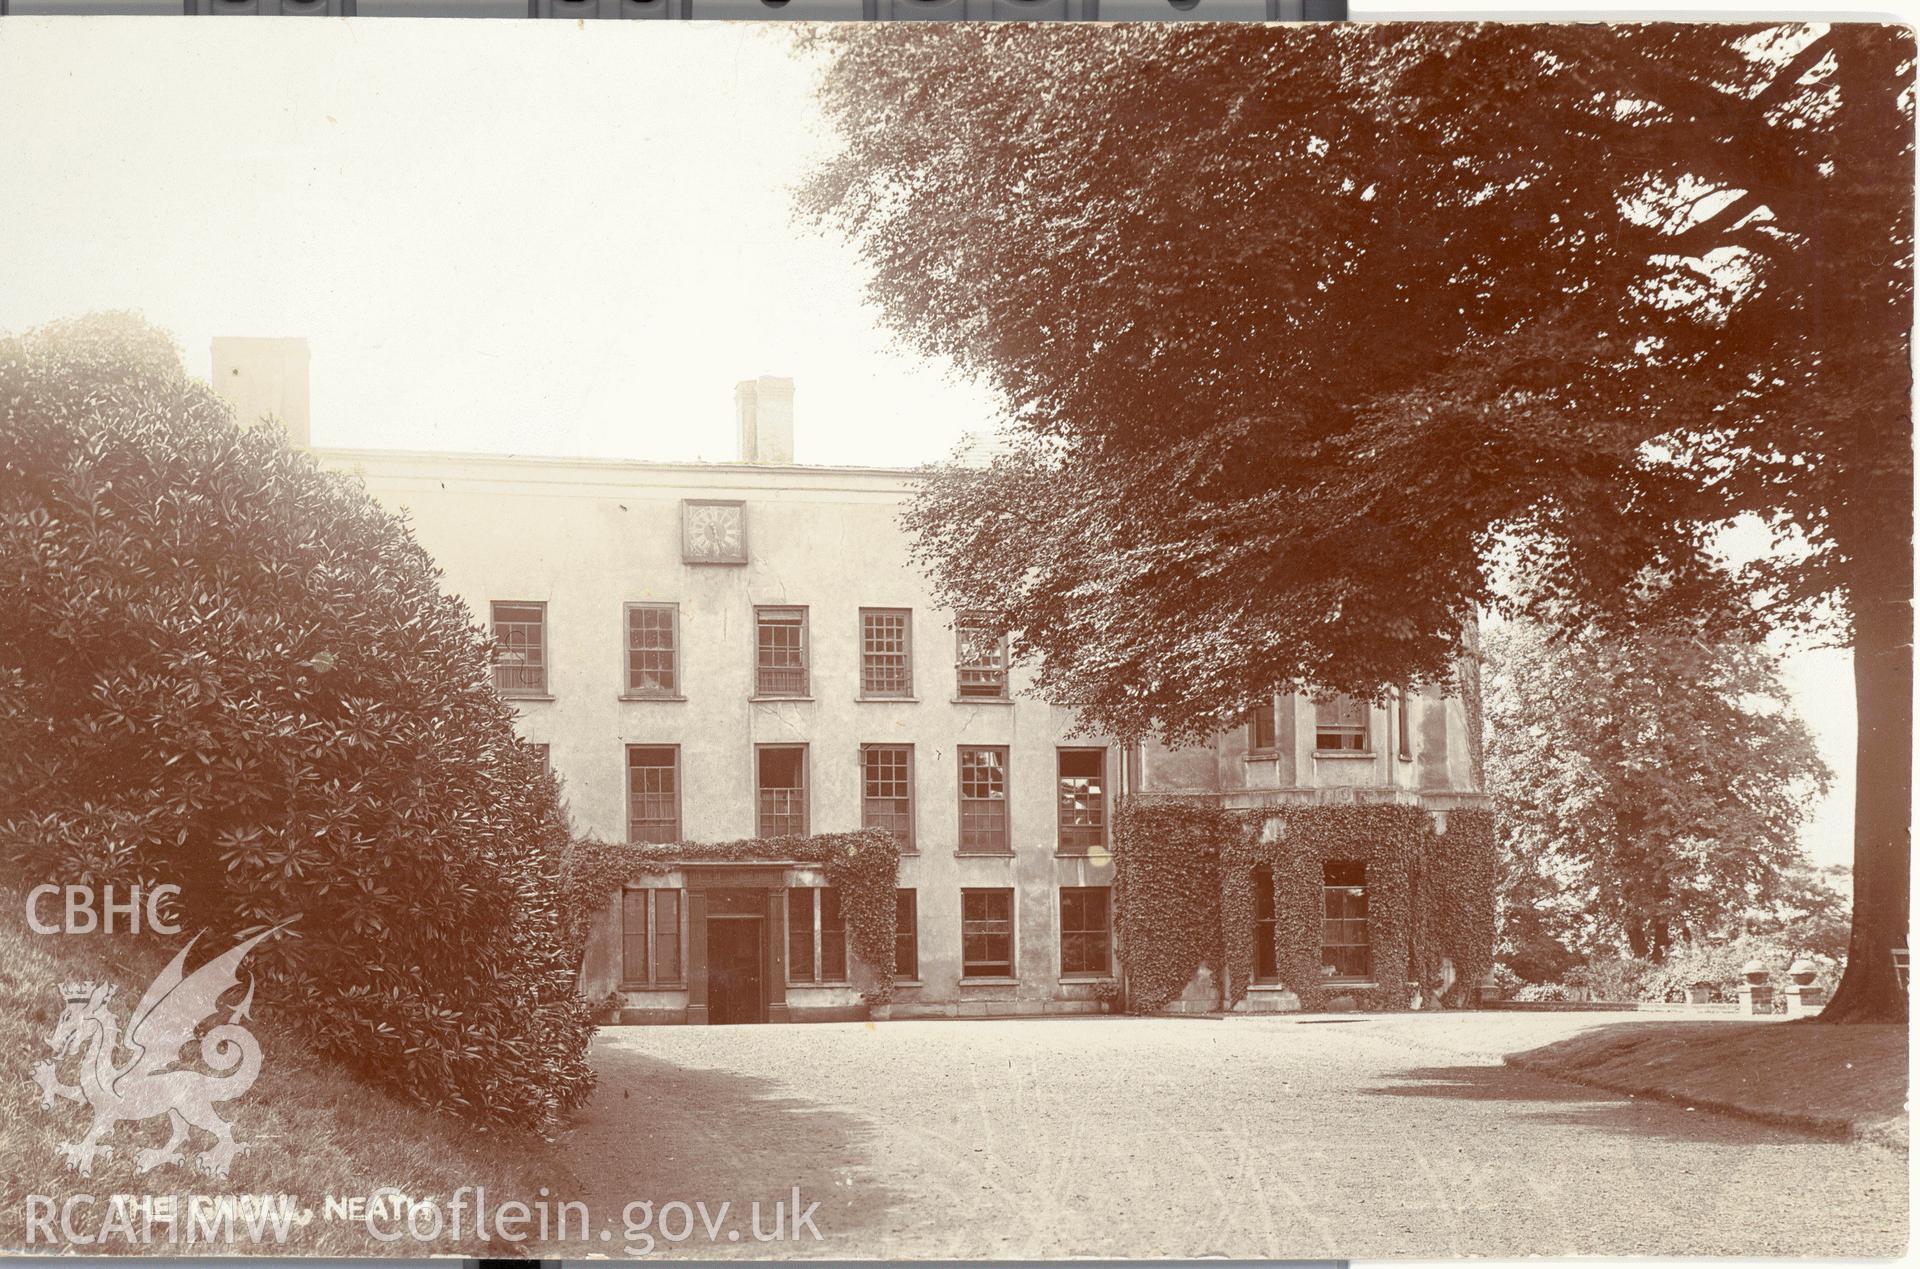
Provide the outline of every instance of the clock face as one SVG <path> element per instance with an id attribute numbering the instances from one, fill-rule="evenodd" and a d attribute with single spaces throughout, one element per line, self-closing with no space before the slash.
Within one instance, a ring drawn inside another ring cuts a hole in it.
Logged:
<path id="1" fill-rule="evenodd" d="M 737 503 L 686 502 L 684 506 L 684 559 L 690 563 L 745 563 L 745 552 L 743 507 Z"/>

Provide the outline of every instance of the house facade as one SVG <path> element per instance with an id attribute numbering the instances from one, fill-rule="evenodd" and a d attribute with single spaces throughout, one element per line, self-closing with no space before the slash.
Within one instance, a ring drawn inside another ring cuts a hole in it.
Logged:
<path id="1" fill-rule="evenodd" d="M 886 827 L 901 845 L 894 1016 L 1095 1012 L 1119 990 L 1111 830 L 1118 798 L 1161 793 L 1237 806 L 1380 800 L 1445 812 L 1478 801 L 1461 702 L 1414 692 L 1381 708 L 1287 696 L 1210 745 L 1177 751 L 1074 734 L 1074 716 L 1030 696 L 1024 671 L 966 614 L 941 610 L 912 560 L 896 514 L 914 487 L 911 471 L 796 464 L 792 381 L 762 377 L 737 386 L 738 462 L 665 463 L 364 450 L 312 449 L 322 465 L 358 476 L 382 503 L 405 514 L 446 580 L 506 649 L 495 683 L 563 783 L 576 830 L 613 841 L 707 843 Z M 707 1023 L 850 1019 L 867 1016 L 839 898 L 819 866 L 782 858 L 712 860 L 694 853 L 611 899 L 591 939 L 581 989 L 612 1000 L 620 1022 Z M 246 421 L 271 412 L 306 444 L 305 351 L 300 340 L 215 340 L 213 377 Z M 1344 937 L 1365 940 L 1364 878 L 1335 900 Z M 1209 985 L 1198 982 L 1188 1004 L 1203 1005 Z"/>

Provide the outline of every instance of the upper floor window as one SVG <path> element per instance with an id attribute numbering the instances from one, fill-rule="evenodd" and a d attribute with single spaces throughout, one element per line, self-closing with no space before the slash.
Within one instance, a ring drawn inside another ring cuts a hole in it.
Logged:
<path id="1" fill-rule="evenodd" d="M 1008 696 L 1007 647 L 1005 637 L 994 634 L 979 614 L 961 614 L 956 625 L 957 648 L 956 653 L 957 691 L 958 697 L 973 699 L 1004 699 Z"/>
<path id="2" fill-rule="evenodd" d="M 1250 752 L 1273 752 L 1277 745 L 1276 706 L 1271 698 L 1252 707 L 1247 714 L 1248 746 Z"/>
<path id="3" fill-rule="evenodd" d="M 1085 852 L 1105 845 L 1106 823 L 1104 785 L 1106 751 L 1102 749 L 1062 748 L 1057 751 L 1058 797 L 1058 851 L 1065 853 Z"/>
<path id="4" fill-rule="evenodd" d="M 636 604 L 626 605 L 626 654 L 627 694 L 642 696 L 674 696 L 679 692 L 677 627 L 678 611 L 676 604 Z"/>
<path id="5" fill-rule="evenodd" d="M 861 609 L 862 650 L 861 671 L 861 691 L 864 696 L 903 698 L 912 696 L 910 609 Z"/>
<path id="6" fill-rule="evenodd" d="M 1368 749 L 1368 704 L 1364 701 L 1344 693 L 1316 700 L 1316 749 L 1321 750 L 1363 752 Z"/>
<path id="7" fill-rule="evenodd" d="M 902 851 L 914 851 L 914 828 L 912 747 L 907 745 L 867 745 L 861 751 L 863 788 L 862 811 L 862 827 L 886 828 L 894 834 Z"/>
<path id="8" fill-rule="evenodd" d="M 545 696 L 548 691 L 547 662 L 547 642 L 545 634 L 546 604 L 539 602 L 494 602 L 491 606 L 493 636 L 500 646 L 493 666 L 494 684 L 502 694 L 510 696 Z"/>
<path id="9" fill-rule="evenodd" d="M 1007 791 L 1007 750 L 1003 747 L 962 746 L 959 750 L 960 814 L 960 852 L 1007 853 L 1010 849 Z"/>
<path id="10" fill-rule="evenodd" d="M 627 889 L 622 892 L 622 982 L 635 985 L 672 985 L 682 982 L 680 927 L 681 891 L 675 887 L 654 889 Z"/>
<path id="11" fill-rule="evenodd" d="M 1396 708 L 1398 757 L 1403 760 L 1412 760 L 1412 746 L 1410 712 L 1411 689 L 1403 687 L 1396 692 Z"/>
<path id="12" fill-rule="evenodd" d="M 756 695 L 773 697 L 805 697 L 808 693 L 807 610 L 803 607 L 757 607 L 756 611 Z"/>
<path id="13" fill-rule="evenodd" d="M 758 835 L 762 837 L 802 836 L 807 834 L 807 795 L 805 782 L 806 746 L 761 746 L 757 752 Z"/>
<path id="14" fill-rule="evenodd" d="M 1334 980 L 1367 980 L 1371 972 L 1367 908 L 1366 865 L 1361 861 L 1331 861 L 1323 864 L 1323 977 Z"/>
<path id="15" fill-rule="evenodd" d="M 628 797 L 629 841 L 639 843 L 671 843 L 680 841 L 678 761 L 678 746 L 636 746 L 628 746 Z"/>

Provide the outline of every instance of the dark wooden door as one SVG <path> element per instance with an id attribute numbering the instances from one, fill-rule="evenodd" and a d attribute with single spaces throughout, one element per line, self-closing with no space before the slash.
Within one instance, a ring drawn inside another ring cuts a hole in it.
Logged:
<path id="1" fill-rule="evenodd" d="M 708 916 L 708 979 L 709 1019 L 712 1024 L 760 1023 L 765 1021 L 764 956 L 764 918 L 757 916 Z"/>

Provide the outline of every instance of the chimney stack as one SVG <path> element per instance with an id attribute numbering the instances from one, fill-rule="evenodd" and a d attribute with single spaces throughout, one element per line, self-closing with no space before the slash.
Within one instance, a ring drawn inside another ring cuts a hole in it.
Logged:
<path id="1" fill-rule="evenodd" d="M 794 461 L 794 380 L 786 377 L 762 376 L 756 379 L 743 380 L 735 386 L 740 461 L 748 464 L 791 465 Z"/>
<path id="2" fill-rule="evenodd" d="M 283 423 L 292 446 L 303 449 L 310 447 L 309 387 L 308 374 L 310 355 L 305 338 L 215 336 L 212 342 L 212 384 L 232 404 L 237 424 L 249 429 L 270 415 Z"/>

